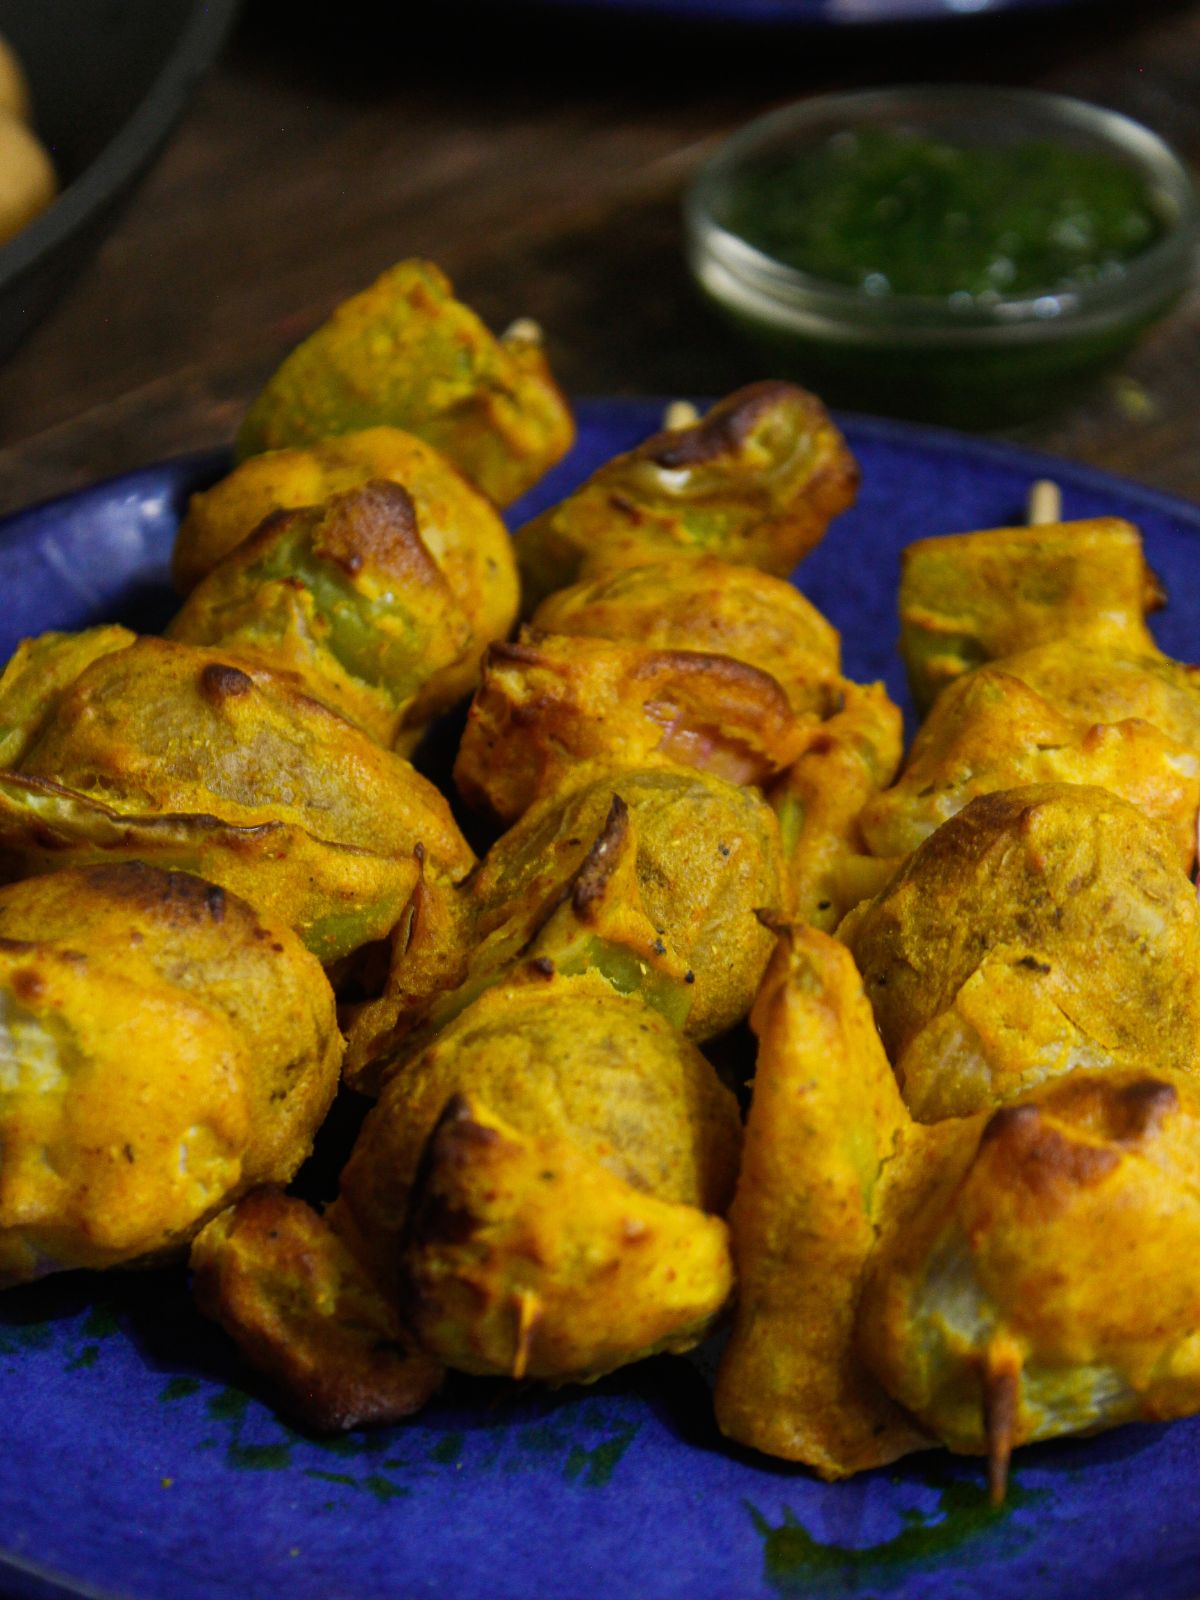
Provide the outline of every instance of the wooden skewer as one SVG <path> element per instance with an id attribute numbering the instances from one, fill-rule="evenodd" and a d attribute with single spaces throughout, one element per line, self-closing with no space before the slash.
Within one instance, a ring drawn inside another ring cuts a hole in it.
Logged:
<path id="1" fill-rule="evenodd" d="M 663 428 L 672 431 L 683 429 L 693 425 L 699 420 L 700 414 L 696 407 L 687 400 L 678 399 L 671 402 L 665 409 L 663 417 Z"/>
<path id="2" fill-rule="evenodd" d="M 1021 1372 L 1020 1357 L 1016 1352 L 1003 1345 L 988 1351 L 982 1374 L 984 1431 L 987 1452 L 989 1500 L 993 1507 L 1002 1506 L 1006 1496 L 1009 1465 L 1016 1431 Z"/>
<path id="3" fill-rule="evenodd" d="M 1060 487 L 1052 480 L 1042 479 L 1034 482 L 1030 489 L 1027 502 L 1027 520 L 1030 525 L 1040 525 L 1061 522 L 1062 500 Z"/>
<path id="4" fill-rule="evenodd" d="M 513 321 L 501 336 L 502 343 L 523 343 L 540 347 L 544 342 L 544 334 L 540 323 L 529 317 L 520 317 Z"/>

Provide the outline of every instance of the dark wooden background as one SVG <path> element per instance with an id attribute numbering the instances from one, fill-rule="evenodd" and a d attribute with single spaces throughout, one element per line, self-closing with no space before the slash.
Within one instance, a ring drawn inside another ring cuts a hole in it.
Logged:
<path id="1" fill-rule="evenodd" d="M 718 393 L 761 374 L 762 358 L 744 350 L 697 301 L 682 264 L 678 198 L 689 175 L 729 130 L 775 103 L 825 89 L 926 78 L 1031 85 L 1079 95 L 1147 121 L 1200 166 L 1200 6 L 1134 0 L 882 31 L 741 30 L 576 20 L 514 4 L 432 5 L 435 17 L 413 21 L 414 6 L 296 5 L 250 0 L 226 54 L 87 273 L 0 372 L 0 512 L 154 458 L 226 441 L 252 391 L 292 343 L 394 259 L 421 252 L 443 263 L 464 295 L 496 326 L 530 313 L 547 328 L 554 365 L 570 393 Z M 1200 296 L 1194 294 L 1112 377 L 1099 383 L 1071 412 L 1022 430 L 1024 440 L 1200 500 Z"/>

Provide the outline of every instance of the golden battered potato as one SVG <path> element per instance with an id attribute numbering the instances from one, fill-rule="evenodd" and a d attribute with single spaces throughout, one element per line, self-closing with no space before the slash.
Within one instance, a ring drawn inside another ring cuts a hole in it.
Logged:
<path id="1" fill-rule="evenodd" d="M 993 1499 L 1002 1499 L 1009 1452 L 1016 1444 L 1143 1419 L 1164 1420 L 1200 1410 L 1200 1283 L 1189 1267 L 1200 1250 L 1200 1088 L 1193 1077 L 1125 1069 L 1103 1074 L 1084 1072 L 1044 1083 L 1016 1105 L 941 1127 L 935 1163 L 926 1154 L 924 1194 L 886 1227 L 875 1252 L 858 1319 L 859 1348 L 888 1391 L 923 1425 L 955 1450 L 989 1454 Z"/>
<path id="2" fill-rule="evenodd" d="M 0 1282 L 13 1283 L 65 1268 L 110 1266 L 176 1251 L 213 1214 L 255 1183 L 288 1181 L 307 1154 L 336 1089 L 341 1048 L 331 991 L 318 965 L 288 930 L 211 883 L 133 863 L 56 873 L 0 890 L 0 1039 L 8 1065 L 0 1093 Z"/>
<path id="3" fill-rule="evenodd" d="M 1188 751 L 1149 723 L 1131 718 L 1112 724 L 1081 725 L 1006 670 L 1004 662 L 967 673 L 944 688 L 915 740 L 898 784 L 871 800 L 860 815 L 859 828 L 869 850 L 880 857 L 902 858 L 978 795 L 1040 783 L 1081 783 L 1109 789 L 1161 823 L 1175 842 L 1178 863 L 1187 871 L 1195 858 L 1200 797 L 1200 746 Z"/>
<path id="4" fill-rule="evenodd" d="M 840 639 L 836 630 L 793 584 L 750 566 L 739 565 L 710 556 L 694 556 L 620 569 L 549 595 L 533 615 L 532 626 L 544 632 L 632 642 L 661 650 L 687 650 L 732 657 L 770 674 L 781 685 L 798 715 L 826 718 L 837 710 L 841 695 Z"/>
<path id="5" fill-rule="evenodd" d="M 635 998 L 619 995 L 595 974 L 573 977 L 535 973 L 518 982 L 490 987 L 437 1033 L 425 1049 L 388 1077 L 343 1173 L 334 1222 L 349 1236 L 360 1238 L 386 1274 L 402 1232 L 421 1151 L 447 1101 L 458 1092 L 479 1099 L 521 1133 L 569 1141 L 617 1177 L 668 1202 L 720 1213 L 728 1204 L 737 1174 L 740 1128 L 736 1104 L 701 1053 L 664 1018 Z"/>
<path id="6" fill-rule="evenodd" d="M 571 446 L 574 432 L 569 410 L 552 377 L 541 346 L 520 324 L 498 341 L 470 309 L 454 299 L 450 280 L 431 262 L 414 259 L 395 264 L 371 286 L 338 306 L 331 317 L 287 357 L 249 409 L 235 442 L 239 460 L 269 450 L 313 445 L 331 437 L 382 425 L 403 428 L 441 451 L 493 500 L 506 505 L 534 484 Z"/>
<path id="7" fill-rule="evenodd" d="M 192 496 L 173 551 L 173 577 L 184 594 L 243 543 L 272 513 L 315 506 L 379 479 L 400 485 L 412 500 L 420 538 L 467 615 L 478 647 L 508 634 L 518 606 L 518 582 L 511 540 L 494 506 L 430 445 L 398 428 L 378 427 L 322 441 L 308 449 L 274 450 L 249 459 L 209 490 Z"/>
<path id="8" fill-rule="evenodd" d="M 11 876 L 87 861 L 144 858 L 197 873 L 241 895 L 298 930 L 309 948 L 329 962 L 386 935 L 400 916 L 418 879 L 417 849 L 438 882 L 463 876 L 474 860 L 438 791 L 401 760 L 275 674 L 231 663 L 218 653 L 155 639 L 95 659 L 60 696 L 14 772 L 0 773 L 0 862 Z"/>
<path id="9" fill-rule="evenodd" d="M 53 713 L 61 695 L 90 663 L 103 655 L 127 648 L 136 641 L 137 635 L 118 625 L 102 625 L 76 633 L 50 632 L 22 641 L 0 675 L 0 769 L 17 766 L 36 734 Z"/>
<path id="10" fill-rule="evenodd" d="M 1113 517 L 1084 521 L 999 529 L 921 540 L 904 551 L 900 593 L 901 647 L 917 709 L 924 714 L 945 685 L 970 668 L 1040 645 L 1070 639 L 1082 646 L 1133 655 L 1154 654 L 1156 647 L 1143 618 L 1165 598 L 1143 556 L 1140 535 L 1134 525 Z"/>
<path id="11" fill-rule="evenodd" d="M 647 919 L 666 947 L 692 974 L 686 1030 L 692 1038 L 708 1039 L 746 1014 L 771 950 L 772 937 L 755 914 L 760 910 L 786 912 L 789 902 L 778 830 L 770 809 L 754 790 L 735 787 L 708 774 L 678 767 L 624 771 L 601 776 L 564 797 L 551 797 L 535 806 L 493 846 L 470 882 L 477 941 L 503 933 L 525 944 L 542 927 L 606 830 L 615 796 L 627 807 L 636 847 L 636 883 Z"/>
<path id="12" fill-rule="evenodd" d="M 1178 745 L 1200 753 L 1200 668 L 1180 663 L 1159 654 L 1129 654 L 1094 646 L 1081 646 L 1072 638 L 1004 657 L 1003 670 L 1024 683 L 1074 722 L 1081 731 L 1095 724 L 1114 724 L 1133 717 L 1153 725 Z"/>
<path id="13" fill-rule="evenodd" d="M 627 643 L 526 632 L 515 645 L 492 645 L 484 659 L 482 683 L 472 703 L 455 768 L 455 781 L 465 800 L 507 824 L 513 822 L 535 802 L 584 782 L 595 769 L 684 765 L 738 784 L 760 783 L 787 766 L 799 750 L 804 732 L 779 684 L 766 673 L 730 657 L 687 651 L 663 651 Z"/>
<path id="14" fill-rule="evenodd" d="M 922 844 L 880 895 L 851 914 L 840 932 L 858 962 L 883 1040 L 909 1108 L 921 1122 L 964 1115 L 1008 1101 L 1044 1080 L 1080 1068 L 1119 1064 L 1130 1069 L 1192 1071 L 1200 1057 L 1200 941 L 1196 895 L 1163 828 L 1105 789 L 1047 784 L 987 795 L 972 802 Z"/>
<path id="15" fill-rule="evenodd" d="M 416 1348 L 392 1301 L 386 1297 L 330 1227 L 308 1206 L 273 1189 L 261 1187 L 209 1222 L 192 1244 L 193 1291 L 200 1310 L 223 1326 L 253 1366 L 270 1377 L 281 1405 L 310 1427 L 327 1432 L 398 1421 L 414 1413 L 438 1390 L 443 1374 L 441 1366 Z"/>
<path id="16" fill-rule="evenodd" d="M 808 730 L 806 745 L 787 773 L 773 786 L 769 798 L 779 821 L 796 914 L 801 920 L 831 932 L 851 908 L 880 888 L 893 869 L 869 858 L 859 822 L 865 807 L 894 777 L 902 755 L 903 718 L 881 683 L 863 686 L 843 680 L 843 708 L 825 722 Z"/>
<path id="17" fill-rule="evenodd" d="M 424 1348 L 460 1371 L 548 1380 L 590 1382 L 614 1368 L 655 1353 L 687 1351 L 698 1342 L 731 1293 L 733 1277 L 726 1224 L 687 1205 L 670 1204 L 626 1183 L 565 1139 L 520 1133 L 473 1099 L 456 1095 L 447 1106 L 425 1151 L 404 1251 L 401 1290 L 403 1307 Z"/>
<path id="18" fill-rule="evenodd" d="M 884 1393 L 856 1354 L 855 1328 L 862 1277 L 879 1227 L 885 1173 L 909 1122 L 852 959 L 843 946 L 815 929 L 784 928 L 750 1018 L 760 1044 L 741 1170 L 729 1219 L 738 1284 L 735 1322 L 717 1376 L 715 1401 L 718 1424 L 728 1437 L 777 1457 L 804 1463 L 829 1479 L 885 1464 L 929 1443 Z"/>
<path id="19" fill-rule="evenodd" d="M 555 590 L 616 569 L 679 556 L 715 556 L 784 576 L 821 539 L 830 520 L 854 502 L 858 471 L 841 436 L 816 398 L 793 385 L 766 381 L 735 392 L 694 425 L 657 434 L 637 448 L 608 462 L 572 495 L 519 530 L 515 540 L 527 611 Z"/>
<path id="20" fill-rule="evenodd" d="M 402 487 L 377 479 L 362 487 L 332 497 L 321 506 L 273 515 L 201 582 L 167 630 L 168 638 L 220 649 L 241 660 L 294 674 L 310 695 L 355 722 L 383 745 L 411 744 L 429 719 L 469 692 L 478 678 L 478 657 L 485 641 L 476 639 L 468 616 L 421 538 L 412 499 Z"/>

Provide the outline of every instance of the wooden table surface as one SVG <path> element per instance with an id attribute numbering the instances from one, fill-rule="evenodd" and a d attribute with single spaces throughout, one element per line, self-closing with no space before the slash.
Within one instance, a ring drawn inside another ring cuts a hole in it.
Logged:
<path id="1" fill-rule="evenodd" d="M 1200 167 L 1200 6 L 1134 0 L 901 29 L 759 30 L 583 21 L 498 1 L 472 9 L 434 3 L 438 20 L 413 25 L 405 7 L 314 6 L 250 0 L 228 50 L 90 268 L 0 372 L 0 512 L 150 460 L 228 440 L 249 396 L 286 350 L 342 299 L 402 255 L 427 254 L 446 266 L 463 295 L 497 327 L 524 313 L 544 323 L 555 368 L 570 393 L 719 393 L 762 374 L 763 358 L 745 350 L 697 300 L 682 263 L 678 199 L 689 175 L 728 131 L 774 104 L 820 90 L 927 78 L 1028 85 L 1079 95 L 1145 120 Z M 1194 295 L 1069 413 L 1022 430 L 1023 440 L 1200 500 L 1200 295 Z"/>

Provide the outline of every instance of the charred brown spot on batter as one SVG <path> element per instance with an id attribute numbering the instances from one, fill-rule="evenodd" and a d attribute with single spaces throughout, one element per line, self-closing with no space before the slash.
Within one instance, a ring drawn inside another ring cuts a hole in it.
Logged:
<path id="1" fill-rule="evenodd" d="M 589 850 L 577 873 L 572 889 L 572 908 L 581 921 L 590 921 L 595 908 L 605 895 L 620 849 L 629 830 L 629 814 L 627 805 L 620 796 L 614 794 L 603 829 Z"/>
<path id="2" fill-rule="evenodd" d="M 36 944 L 30 941 L 0 936 L 0 952 L 15 954 L 22 954 L 33 950 L 37 948 Z"/>
<path id="3" fill-rule="evenodd" d="M 662 467 L 672 469 L 701 465 L 738 451 L 763 413 L 785 402 L 800 402 L 806 411 L 814 409 L 812 399 L 794 386 L 778 380 L 765 380 L 740 389 L 713 408 L 701 421 L 684 430 L 667 430 L 655 436 L 633 453 L 636 458 L 649 460 Z"/>
<path id="4" fill-rule="evenodd" d="M 316 556 L 336 566 L 353 579 L 367 565 L 429 583 L 441 582 L 441 573 L 420 536 L 417 512 L 412 496 L 402 485 L 383 479 L 372 479 L 367 483 L 332 497 L 315 515 L 311 546 Z"/>
<path id="5" fill-rule="evenodd" d="M 1045 1197 L 1065 1187 L 1084 1187 L 1096 1184 L 1114 1170 L 1121 1158 L 1116 1150 L 1070 1137 L 1048 1122 L 1035 1105 L 1004 1107 L 992 1115 L 981 1134 L 979 1153 L 992 1148 L 1009 1178 L 1036 1196 Z"/>
<path id="6" fill-rule="evenodd" d="M 244 671 L 228 663 L 213 662 L 206 665 L 200 673 L 201 694 L 213 704 L 221 705 L 230 700 L 238 699 L 252 692 L 254 686 L 253 681 Z"/>
<path id="7" fill-rule="evenodd" d="M 1122 1143 L 1136 1142 L 1157 1131 L 1165 1120 L 1179 1108 L 1179 1096 L 1174 1086 L 1161 1080 L 1144 1079 L 1121 1087 L 1113 1097 L 1114 1106 L 1113 1129 L 1114 1137 Z"/>
<path id="8" fill-rule="evenodd" d="M 14 972 L 11 979 L 12 988 L 16 997 L 22 1004 L 32 1005 L 42 999 L 45 993 L 46 986 L 42 975 L 33 968 L 21 968 Z"/>

